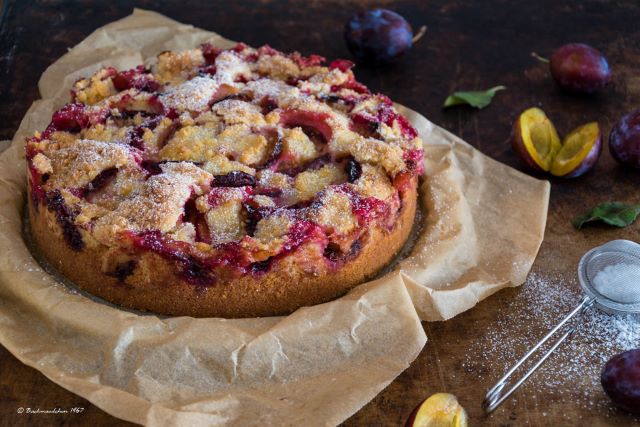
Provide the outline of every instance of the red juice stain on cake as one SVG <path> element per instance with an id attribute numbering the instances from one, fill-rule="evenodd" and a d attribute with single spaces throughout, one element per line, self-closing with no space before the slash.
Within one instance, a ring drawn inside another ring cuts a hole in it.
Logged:
<path id="1" fill-rule="evenodd" d="M 189 283 L 200 286 L 208 286 L 215 283 L 216 278 L 211 269 L 209 268 L 194 257 L 189 257 L 187 262 L 182 262 L 180 272 L 183 278 Z"/>
<path id="2" fill-rule="evenodd" d="M 373 197 L 364 197 L 357 193 L 353 187 L 348 184 L 343 184 L 334 187 L 334 190 L 342 193 L 348 196 L 351 204 L 352 214 L 356 216 L 360 225 L 361 226 L 365 226 L 372 221 L 378 219 L 388 217 L 390 213 L 388 204 L 384 201 Z"/>
<path id="3" fill-rule="evenodd" d="M 267 43 L 259 48 L 258 49 L 258 54 L 261 56 L 276 56 L 280 54 L 280 52 L 269 45 Z"/>
<path id="4" fill-rule="evenodd" d="M 381 122 L 390 127 L 393 127 L 395 122 L 397 124 L 403 137 L 412 139 L 418 136 L 417 132 L 405 117 L 394 111 L 392 101 L 387 97 L 383 95 L 377 95 L 381 100 L 377 111 L 373 114 L 366 112 L 360 112 L 351 117 L 351 126 L 355 129 L 361 129 L 364 125 L 368 125 L 370 129 L 378 130 Z"/>
<path id="5" fill-rule="evenodd" d="M 253 263 L 248 266 L 248 271 L 257 275 L 263 274 L 269 271 L 275 262 L 290 254 L 304 244 L 314 242 L 322 246 L 327 246 L 327 238 L 320 226 L 310 221 L 302 220 L 294 223 L 290 228 L 285 242 L 279 253 L 263 261 Z"/>
<path id="6" fill-rule="evenodd" d="M 221 267 L 228 267 L 237 274 L 244 274 L 251 271 L 249 267 L 251 263 L 239 243 L 233 242 L 216 246 L 217 251 L 213 254 L 208 256 L 192 253 L 193 247 L 190 243 L 171 239 L 163 236 L 159 230 L 136 233 L 124 233 L 131 241 L 134 247 L 154 252 L 166 259 L 176 262 L 178 276 L 190 284 L 201 286 L 210 286 L 215 284 L 217 278 L 214 270 Z"/>
<path id="7" fill-rule="evenodd" d="M 211 269 L 207 267 L 203 261 L 190 254 L 191 245 L 186 242 L 177 241 L 163 237 L 160 231 L 156 230 L 136 234 L 128 233 L 134 247 L 151 251 L 156 253 L 166 259 L 171 260 L 176 262 L 178 269 L 178 275 L 188 283 L 196 285 L 212 285 L 215 281 L 215 277 Z"/>
<path id="8" fill-rule="evenodd" d="M 355 64 L 351 61 L 344 59 L 336 59 L 331 62 L 329 66 L 330 70 L 337 69 L 338 69 L 343 72 L 346 72 L 353 68 Z"/>
<path id="9" fill-rule="evenodd" d="M 401 194 L 412 187 L 412 182 L 415 176 L 414 172 L 409 171 L 405 171 L 397 174 L 393 179 L 393 185 Z"/>
<path id="10" fill-rule="evenodd" d="M 230 50 L 237 53 L 240 53 L 249 47 L 245 43 L 241 42 L 239 42 L 232 48 Z M 265 47 L 268 47 L 268 45 L 265 45 Z"/>
<path id="11" fill-rule="evenodd" d="M 366 86 L 360 83 L 353 79 L 351 79 L 346 82 L 339 85 L 335 85 L 331 86 L 331 92 L 337 92 L 342 89 L 346 89 L 351 90 L 358 93 L 362 95 L 370 95 L 371 92 L 369 90 Z"/>
<path id="12" fill-rule="evenodd" d="M 207 64 L 211 65 L 214 64 L 217 57 L 223 50 L 220 48 L 216 47 L 209 43 L 205 43 L 200 46 L 202 51 L 202 54 Z"/>
<path id="13" fill-rule="evenodd" d="M 29 169 L 31 185 L 30 184 L 31 192 L 31 197 L 32 203 L 36 212 L 39 212 L 39 205 L 44 202 L 46 198 L 44 189 L 42 187 L 38 182 L 40 182 L 41 177 L 34 167 L 30 164 Z"/>
<path id="14" fill-rule="evenodd" d="M 379 138 L 380 122 L 373 116 L 369 114 L 365 113 L 357 113 L 351 117 L 349 126 L 350 130 L 351 130 L 363 136 L 368 138 L 372 137 L 375 138 Z"/>
<path id="15" fill-rule="evenodd" d="M 326 58 L 319 55 L 313 54 L 307 57 L 302 56 L 299 52 L 294 52 L 287 57 L 292 60 L 301 68 L 305 68 L 317 66 L 320 66 L 326 62 Z"/>
<path id="16" fill-rule="evenodd" d="M 393 178 L 393 185 L 401 192 L 403 192 L 410 188 L 413 180 L 414 176 L 419 176 L 424 174 L 424 152 L 420 149 L 414 149 L 403 152 L 403 159 L 407 167 L 407 171 L 400 173 Z"/>
<path id="17" fill-rule="evenodd" d="M 144 135 L 146 129 L 153 130 L 158 126 L 163 117 L 161 115 L 149 114 L 145 114 L 149 117 L 143 121 L 140 125 L 136 126 L 129 130 L 124 141 L 131 146 L 140 150 L 144 150 Z"/>
<path id="18" fill-rule="evenodd" d="M 320 240 L 326 240 L 326 236 L 320 227 L 316 223 L 304 220 L 295 222 L 290 228 L 288 234 L 287 241 L 284 243 L 282 251 L 278 256 L 289 253 L 307 241 L 315 239 Z"/>
<path id="19" fill-rule="evenodd" d="M 200 69 L 200 74 L 204 76 L 205 75 L 215 75 L 217 71 L 217 69 L 216 65 L 207 65 L 201 68 Z"/>
<path id="20" fill-rule="evenodd" d="M 84 249 L 84 242 L 78 227 L 73 223 L 76 215 L 65 202 L 64 198 L 61 194 L 59 190 L 52 190 L 46 193 L 47 205 L 48 209 L 56 214 L 56 218 L 63 231 L 63 237 L 72 250 L 76 251 L 80 251 Z"/>
<path id="21" fill-rule="evenodd" d="M 159 90 L 160 86 L 148 69 L 141 65 L 135 68 L 117 73 L 116 75 L 112 77 L 112 82 L 114 86 L 118 91 L 122 91 L 133 88 L 147 92 L 155 92 Z"/>
<path id="22" fill-rule="evenodd" d="M 25 149 L 25 156 L 27 160 L 30 185 L 30 190 L 32 203 L 36 212 L 38 212 L 40 203 L 44 203 L 46 198 L 44 189 L 42 188 L 42 184 L 44 184 L 49 177 L 49 174 L 42 175 L 38 172 L 33 163 L 32 159 L 39 151 L 29 143 L 36 142 L 38 141 L 34 138 L 28 140 Z"/>
<path id="23" fill-rule="evenodd" d="M 336 85 L 331 86 L 331 92 L 337 92 L 343 89 L 348 89 L 356 92 L 362 95 L 370 95 L 371 93 L 369 89 L 363 84 L 355 80 L 354 76 L 350 74 L 347 80 L 343 83 Z M 338 69 L 343 72 L 347 72 L 354 66 L 353 62 L 346 60 L 342 59 L 338 59 L 333 61 L 330 65 L 330 69 Z"/>
<path id="24" fill-rule="evenodd" d="M 52 115 L 52 119 L 51 123 L 56 130 L 72 132 L 77 132 L 87 127 L 89 123 L 89 118 L 85 111 L 85 107 L 84 104 L 76 103 L 72 103 L 66 105 Z"/>
<path id="25" fill-rule="evenodd" d="M 372 197 L 363 198 L 357 196 L 355 197 L 351 197 L 352 213 L 358 218 L 360 225 L 365 225 L 377 218 L 384 217 L 388 214 L 387 204 L 382 200 Z"/>
<path id="26" fill-rule="evenodd" d="M 304 220 L 297 220 L 290 228 L 287 235 L 287 239 L 278 253 L 265 260 L 250 263 L 246 265 L 246 258 L 240 245 L 236 243 L 228 244 L 224 246 L 233 245 L 237 250 L 231 264 L 238 266 L 242 272 L 260 275 L 269 271 L 275 262 L 291 253 L 306 243 L 316 243 L 324 247 L 327 243 L 327 238 L 324 232 L 320 226 L 310 221 Z M 277 208 L 258 208 L 254 206 L 249 202 L 243 204 L 245 210 L 246 220 L 245 224 L 248 236 L 252 236 L 255 231 L 256 224 L 262 219 L 272 213 Z M 229 253 L 228 247 L 226 252 Z"/>

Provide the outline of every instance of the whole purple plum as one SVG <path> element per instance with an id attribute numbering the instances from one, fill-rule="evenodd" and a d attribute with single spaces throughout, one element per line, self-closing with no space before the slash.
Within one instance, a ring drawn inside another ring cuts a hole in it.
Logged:
<path id="1" fill-rule="evenodd" d="M 601 381 L 604 391 L 617 406 L 636 415 L 640 415 L 640 349 L 635 349 L 624 352 L 613 357 L 607 362 L 602 372 Z"/>
<path id="2" fill-rule="evenodd" d="M 613 127 L 609 137 L 609 150 L 615 160 L 624 165 L 635 168 L 640 168 L 640 110 L 636 110 L 620 118 L 622 119 Z"/>
<path id="3" fill-rule="evenodd" d="M 611 71 L 608 63 L 605 57 L 597 50 L 590 46 L 580 43 L 571 43 L 562 46 L 554 51 L 550 59 L 550 70 L 553 77 L 561 88 L 571 92 L 588 93 L 593 93 L 603 88 L 611 80 Z"/>
<path id="4" fill-rule="evenodd" d="M 359 12 L 353 15 L 346 23 L 344 33 L 347 46 L 356 59 L 361 61 L 376 64 L 386 64 L 394 62 L 404 55 L 413 45 L 413 31 L 411 27 L 403 17 L 392 11 L 384 9 L 373 9 Z"/>

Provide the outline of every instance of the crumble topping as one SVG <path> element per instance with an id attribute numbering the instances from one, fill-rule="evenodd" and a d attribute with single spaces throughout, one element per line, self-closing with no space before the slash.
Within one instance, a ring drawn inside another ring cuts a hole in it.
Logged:
<path id="1" fill-rule="evenodd" d="M 220 83 L 208 77 L 203 77 L 197 76 L 192 79 L 187 81 L 180 85 L 169 88 L 166 92 L 160 95 L 160 101 L 166 108 L 173 108 L 181 112 L 182 111 L 200 112 L 206 109 L 220 87 Z"/>
<path id="2" fill-rule="evenodd" d="M 106 169 L 124 167 L 132 157 L 129 147 L 121 144 L 113 144 L 85 139 L 76 141 L 73 145 L 51 152 L 48 157 L 52 170 L 46 186 L 52 188 L 80 188 L 91 182 L 99 173 Z M 43 157 L 47 156 L 39 154 Z"/>
<path id="3" fill-rule="evenodd" d="M 27 141 L 26 150 L 33 198 L 38 203 L 65 205 L 64 220 L 69 231 L 77 226 L 103 244 L 116 248 L 142 247 L 168 256 L 176 244 L 189 256 L 261 272 L 271 260 L 305 245 L 304 252 L 322 255 L 333 264 L 354 254 L 373 223 L 390 228 L 399 212 L 403 184 L 422 173 L 422 142 L 406 119 L 397 113 L 388 97 L 372 93 L 355 79 L 349 61 L 339 60 L 324 67 L 324 58 L 315 55 L 285 54 L 267 46 L 255 49 L 242 44 L 225 51 L 208 44 L 184 52 L 162 52 L 149 70 L 142 65 L 124 72 L 108 67 L 73 84 L 71 103 L 54 113 L 50 126 Z M 77 233 L 67 232 L 78 240 Z"/>
<path id="4" fill-rule="evenodd" d="M 169 51 L 159 54 L 157 63 L 155 69 L 155 76 L 161 84 L 172 83 L 178 83 L 185 80 L 195 75 L 195 71 L 201 66 L 205 64 L 205 59 L 200 48 L 179 52 L 173 52 Z"/>
<path id="5" fill-rule="evenodd" d="M 125 200 L 114 210 L 97 219 L 94 225 L 93 232 L 96 239 L 105 244 L 112 244 L 112 239 L 122 231 L 133 231 L 156 230 L 163 232 L 169 232 L 175 230 L 179 219 L 183 212 L 184 205 L 192 193 L 204 193 L 209 185 L 211 175 L 191 163 L 182 162 L 159 165 L 163 173 L 152 176 L 145 182 L 140 192 L 133 197 Z"/>

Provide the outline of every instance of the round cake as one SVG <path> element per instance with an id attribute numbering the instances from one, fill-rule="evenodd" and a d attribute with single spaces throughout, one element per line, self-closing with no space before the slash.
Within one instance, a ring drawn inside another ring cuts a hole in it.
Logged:
<path id="1" fill-rule="evenodd" d="M 106 68 L 76 82 L 71 92 L 71 102 L 53 114 L 51 124 L 26 142 L 31 233 L 42 255 L 54 268 L 81 288 L 118 305 L 160 314 L 205 317 L 250 317 L 286 314 L 300 307 L 330 301 L 373 276 L 392 260 L 409 236 L 415 215 L 418 180 L 423 171 L 422 142 L 409 122 L 395 110 L 388 97 L 372 93 L 354 78 L 351 61 L 337 60 L 324 67 L 325 58 L 315 55 L 285 54 L 267 46 L 256 49 L 240 44 L 225 51 L 206 43 L 195 50 L 161 53 L 152 64 L 124 71 Z"/>

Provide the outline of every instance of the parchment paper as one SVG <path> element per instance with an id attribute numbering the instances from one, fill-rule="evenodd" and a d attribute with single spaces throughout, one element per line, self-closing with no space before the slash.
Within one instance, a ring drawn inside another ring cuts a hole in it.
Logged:
<path id="1" fill-rule="evenodd" d="M 48 68 L 38 83 L 43 99 L 32 104 L 10 146 L 0 158 L 0 343 L 25 364 L 34 367 L 55 382 L 117 417 L 145 425 L 335 425 L 349 417 L 381 391 L 415 359 L 427 340 L 419 320 L 444 320 L 470 308 L 500 288 L 523 284 L 543 238 L 550 185 L 520 173 L 485 156 L 461 140 L 412 111 L 399 106 L 417 128 L 425 143 L 426 178 L 420 189 L 425 214 L 414 252 L 383 278 L 359 286 L 344 297 L 329 303 L 301 309 L 289 316 L 257 319 L 197 319 L 186 317 L 163 318 L 126 311 L 90 298 L 63 284 L 40 267 L 31 254 L 21 233 L 25 192 L 24 137 L 46 127 L 53 111 L 67 101 L 69 87 L 78 77 L 88 75 L 106 64 L 125 69 L 149 60 L 162 50 L 191 48 L 207 40 L 222 47 L 233 44 L 218 35 L 178 23 L 153 12 L 137 10 L 130 16 L 99 29 Z"/>

